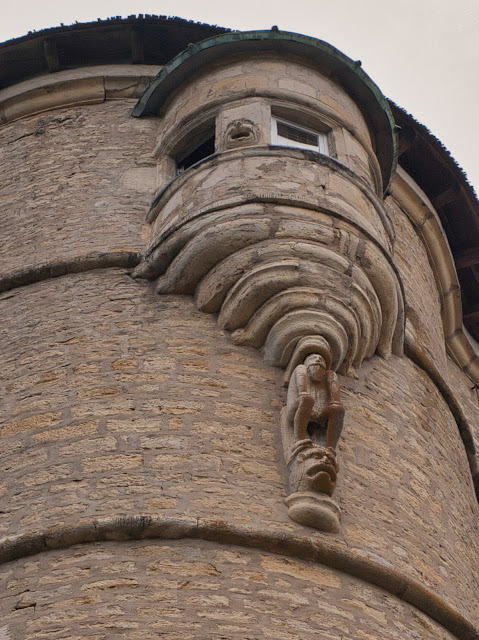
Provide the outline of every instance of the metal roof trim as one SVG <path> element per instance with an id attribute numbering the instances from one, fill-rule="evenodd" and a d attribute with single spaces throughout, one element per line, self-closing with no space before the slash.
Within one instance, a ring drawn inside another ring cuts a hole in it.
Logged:
<path id="1" fill-rule="evenodd" d="M 388 102 L 377 86 L 362 69 L 359 62 L 355 62 L 331 45 L 315 38 L 294 33 L 270 30 L 266 31 L 231 32 L 212 37 L 190 46 L 170 61 L 160 72 L 144 93 L 134 108 L 132 115 L 136 117 L 159 115 L 166 101 L 173 91 L 177 88 L 197 70 L 227 55 L 244 52 L 269 51 L 298 55 L 319 64 L 334 76 L 357 103 L 373 127 L 377 146 L 377 154 L 382 172 L 384 191 L 388 188 L 397 166 L 397 143 L 395 122 Z"/>

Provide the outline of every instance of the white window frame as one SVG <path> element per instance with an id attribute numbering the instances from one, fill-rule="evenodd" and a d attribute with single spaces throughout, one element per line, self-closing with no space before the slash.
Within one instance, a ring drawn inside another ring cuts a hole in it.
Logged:
<path id="1" fill-rule="evenodd" d="M 271 143 L 274 145 L 313 150 L 324 155 L 329 155 L 327 134 L 319 131 L 310 129 L 301 125 L 291 122 L 281 118 L 272 117 L 271 122 Z M 317 136 L 318 141 L 318 145 L 309 144 L 287 138 L 278 134 L 278 123 L 280 123 L 298 130 L 299 132 L 303 132 Z"/>

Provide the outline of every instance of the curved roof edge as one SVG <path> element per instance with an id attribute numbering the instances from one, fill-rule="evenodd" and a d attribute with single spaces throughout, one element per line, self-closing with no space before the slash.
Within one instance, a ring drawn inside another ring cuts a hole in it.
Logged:
<path id="1" fill-rule="evenodd" d="M 479 343 L 479 201 L 464 172 L 441 142 L 422 124 L 400 107 L 390 102 L 391 108 L 399 130 L 398 160 L 399 164 L 424 192 L 438 215 L 438 219 L 446 235 L 454 260 L 461 291 L 463 320 L 467 329 L 474 339 Z"/>
<path id="2" fill-rule="evenodd" d="M 432 148 L 436 149 L 443 157 L 444 161 L 459 180 L 463 181 L 465 187 L 469 189 L 472 195 L 477 199 L 478 195 L 473 187 L 470 183 L 465 170 L 459 164 L 447 148 L 424 124 L 420 122 L 411 114 L 405 109 L 389 99 L 387 99 L 393 113 L 394 118 L 397 123 L 400 114 L 414 127 L 421 132 L 428 141 Z"/>
<path id="3" fill-rule="evenodd" d="M 0 43 L 0 48 L 13 45 L 30 39 L 60 34 L 77 30 L 91 29 L 113 25 L 140 24 L 168 24 L 168 26 L 201 28 L 225 32 L 230 31 L 230 29 L 173 16 L 158 15 L 150 14 L 133 14 L 125 18 L 118 16 L 114 16 L 103 19 L 99 18 L 96 20 L 88 22 L 76 22 L 70 25 L 66 25 L 62 24 L 55 27 L 48 27 L 44 29 L 30 31 L 26 34 Z"/>
<path id="4" fill-rule="evenodd" d="M 382 174 L 384 189 L 386 191 L 395 172 L 397 161 L 395 123 L 388 102 L 377 86 L 361 68 L 360 63 L 354 61 L 334 47 L 323 41 L 311 37 L 289 32 L 272 30 L 267 31 L 232 32 L 215 36 L 189 46 L 166 65 L 147 89 L 133 110 L 133 115 L 137 117 L 158 115 L 167 99 L 178 86 L 200 68 L 227 55 L 263 51 L 274 51 L 300 56 L 319 64 L 339 82 L 356 102 L 366 118 L 372 125 L 376 141 L 376 151 Z"/>

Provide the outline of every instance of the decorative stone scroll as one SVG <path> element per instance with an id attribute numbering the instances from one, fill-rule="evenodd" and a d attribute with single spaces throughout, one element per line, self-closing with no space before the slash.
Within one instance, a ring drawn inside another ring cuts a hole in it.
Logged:
<path id="1" fill-rule="evenodd" d="M 155 203 L 151 247 L 134 275 L 156 280 L 157 293 L 193 295 L 200 311 L 217 314 L 219 327 L 229 331 L 235 344 L 259 349 L 267 363 L 285 370 L 284 381 L 288 388 L 288 400 L 281 419 L 284 452 L 288 467 L 288 505 L 290 518 L 300 523 L 333 533 L 339 529 L 340 511 L 333 498 L 337 472 L 336 447 L 341 431 L 344 413 L 339 397 L 338 375 L 356 376 L 363 360 L 378 355 L 403 354 L 404 326 L 404 301 L 401 283 L 391 257 L 391 236 L 381 203 L 344 170 L 332 166 L 331 161 L 302 162 L 303 173 L 297 171 L 301 158 L 261 151 L 261 156 L 247 148 L 241 150 L 241 166 L 237 162 L 238 149 L 229 151 L 230 162 L 214 160 L 178 180 Z M 305 170 L 313 172 L 307 185 L 321 179 L 325 189 L 316 187 L 314 199 L 298 188 L 294 198 L 269 188 L 279 171 L 281 185 L 301 179 Z M 247 122 L 233 123 L 232 132 L 248 139 Z M 336 181 L 346 188 L 340 198 L 330 185 Z M 257 182 L 262 182 L 263 195 L 257 192 Z M 237 182 L 244 173 L 251 178 Z"/>
<path id="2" fill-rule="evenodd" d="M 347 222 L 336 220 L 330 215 L 297 207 L 268 205 L 258 203 L 209 212 L 183 224 L 163 237 L 135 272 L 136 277 L 157 278 L 157 292 L 194 295 L 199 310 L 218 314 L 219 326 L 231 332 L 235 344 L 261 349 L 266 363 L 288 370 L 299 342 L 307 337 L 309 346 L 303 356 L 316 352 L 314 345 L 317 340 L 326 341 L 331 357 L 331 369 L 345 375 L 354 375 L 364 359 L 372 357 L 376 351 L 385 358 L 392 353 L 402 354 L 404 327 L 404 304 L 399 280 L 386 252 Z"/>
<path id="3" fill-rule="evenodd" d="M 296 366 L 289 381 L 287 403 L 281 414 L 281 423 L 283 446 L 288 472 L 288 494 L 286 501 L 290 517 L 297 522 L 326 531 L 335 532 L 339 530 L 340 508 L 331 497 L 335 489 L 338 467 L 336 456 L 336 448 L 342 429 L 345 410 L 340 401 L 340 393 L 338 379 L 336 373 L 329 369 L 325 358 L 318 354 L 310 354 L 303 363 Z"/>

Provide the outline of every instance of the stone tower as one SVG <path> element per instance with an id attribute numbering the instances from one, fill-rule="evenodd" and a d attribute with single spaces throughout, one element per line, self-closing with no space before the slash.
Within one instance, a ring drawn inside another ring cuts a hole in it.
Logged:
<path id="1" fill-rule="evenodd" d="M 0 573 L 2 587 L 0 637 L 12 640 L 68 639 L 185 640 L 344 640 L 475 640 L 479 639 L 478 447 L 477 266 L 479 262 L 479 203 L 459 168 L 428 130 L 386 99 L 358 64 L 321 40 L 279 31 L 239 33 L 179 20 L 147 16 L 48 30 L 0 45 L 2 272 L 0 279 L 2 324 Z"/>

